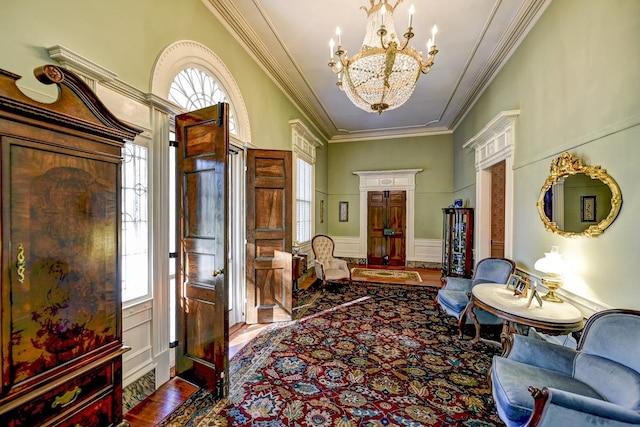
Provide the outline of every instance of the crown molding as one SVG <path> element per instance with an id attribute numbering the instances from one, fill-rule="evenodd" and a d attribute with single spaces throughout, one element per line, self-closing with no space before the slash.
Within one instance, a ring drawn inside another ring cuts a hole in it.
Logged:
<path id="1" fill-rule="evenodd" d="M 201 0 L 230 33 L 245 49 L 267 75 L 283 92 L 292 103 L 297 107 L 316 130 L 327 140 L 330 134 L 326 123 L 320 116 L 309 100 L 296 86 L 275 58 L 231 0 Z"/>
<path id="2" fill-rule="evenodd" d="M 497 45 L 491 57 L 486 63 L 484 68 L 478 75 L 466 97 L 458 113 L 452 122 L 450 128 L 455 130 L 475 104 L 480 97 L 512 55 L 524 39 L 529 31 L 535 24 L 539 18 L 553 0 L 531 0 L 519 10 L 518 15 L 513 19 L 509 28 L 505 31 L 504 36 Z"/>

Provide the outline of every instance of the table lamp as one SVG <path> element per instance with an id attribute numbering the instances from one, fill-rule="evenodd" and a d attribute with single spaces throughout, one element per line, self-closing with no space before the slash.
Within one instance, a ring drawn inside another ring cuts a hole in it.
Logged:
<path id="1" fill-rule="evenodd" d="M 556 295 L 555 291 L 562 286 L 563 282 L 561 276 L 565 269 L 564 262 L 557 246 L 552 246 L 550 252 L 545 253 L 545 256 L 535 262 L 534 267 L 537 271 L 547 274 L 548 276 L 541 278 L 543 287 L 544 286 L 548 289 L 548 293 L 542 297 L 542 299 L 551 302 L 563 302 L 563 300 Z"/>

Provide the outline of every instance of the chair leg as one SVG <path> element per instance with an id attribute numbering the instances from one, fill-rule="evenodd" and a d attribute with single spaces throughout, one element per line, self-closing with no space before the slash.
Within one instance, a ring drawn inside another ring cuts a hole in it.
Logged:
<path id="1" fill-rule="evenodd" d="M 460 318 L 458 322 L 459 336 L 458 336 L 460 340 L 464 339 L 463 333 L 463 329 L 466 321 L 466 315 L 467 314 L 463 313 Z"/>
<path id="2" fill-rule="evenodd" d="M 459 340 L 464 338 L 463 330 L 466 323 L 467 313 L 469 309 L 469 305 L 468 304 L 462 312 L 458 321 L 459 336 Z"/>

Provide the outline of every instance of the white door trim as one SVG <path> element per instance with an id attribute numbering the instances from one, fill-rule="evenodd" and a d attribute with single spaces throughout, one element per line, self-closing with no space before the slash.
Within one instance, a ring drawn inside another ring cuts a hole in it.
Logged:
<path id="1" fill-rule="evenodd" d="M 479 132 L 462 146 L 464 148 L 475 148 L 476 187 L 476 216 L 475 237 L 475 260 L 491 257 L 491 174 L 490 167 L 501 161 L 505 160 L 505 220 L 504 255 L 507 259 L 513 256 L 513 225 L 514 181 L 513 170 L 515 147 L 515 122 L 521 110 L 502 111 L 495 117 Z"/>

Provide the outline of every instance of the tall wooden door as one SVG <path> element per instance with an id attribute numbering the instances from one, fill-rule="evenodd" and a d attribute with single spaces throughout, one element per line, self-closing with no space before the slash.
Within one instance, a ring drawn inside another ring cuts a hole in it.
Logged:
<path id="1" fill-rule="evenodd" d="M 178 141 L 177 159 L 178 223 L 179 234 L 177 268 L 179 276 L 177 291 L 177 314 L 176 318 L 178 342 L 176 366 L 177 374 L 209 390 L 220 398 L 226 396 L 228 372 L 228 286 L 226 278 L 227 228 L 227 190 L 226 165 L 229 146 L 228 121 L 228 105 L 224 103 L 176 116 L 176 133 Z"/>
<path id="2" fill-rule="evenodd" d="M 247 150 L 247 215 L 246 219 L 247 229 L 247 289 L 246 322 L 250 324 L 291 320 L 292 306 L 292 206 L 293 202 L 292 181 L 292 153 L 288 151 L 266 150 Z"/>
<path id="3" fill-rule="evenodd" d="M 367 225 L 368 229 L 367 262 L 374 265 L 381 265 L 404 266 L 406 261 L 406 191 L 369 191 L 368 196 L 367 216 L 368 220 Z"/>
<path id="4" fill-rule="evenodd" d="M 491 167 L 491 257 L 504 257 L 505 217 L 505 181 L 506 161 L 501 161 Z"/>

